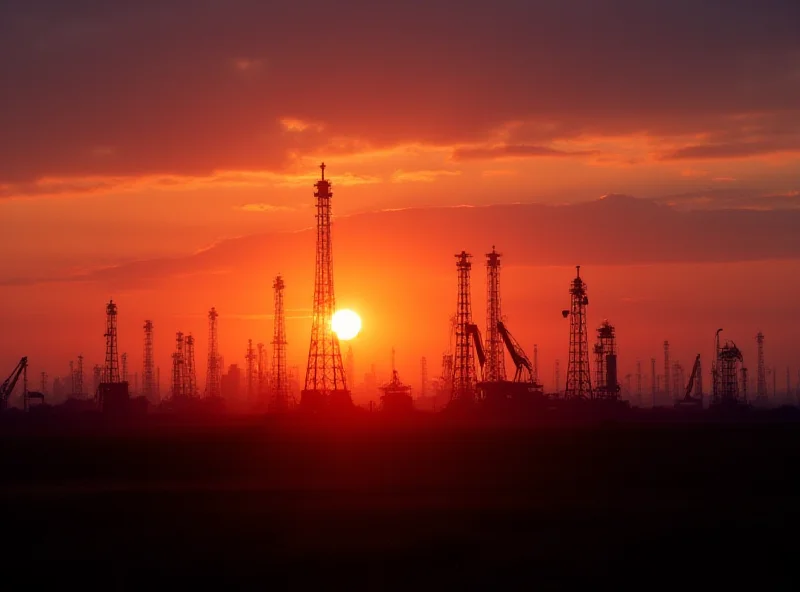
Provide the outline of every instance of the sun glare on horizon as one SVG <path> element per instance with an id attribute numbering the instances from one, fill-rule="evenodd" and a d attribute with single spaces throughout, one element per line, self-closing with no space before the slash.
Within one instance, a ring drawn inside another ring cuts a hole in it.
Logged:
<path id="1" fill-rule="evenodd" d="M 339 339 L 343 341 L 351 340 L 356 337 L 361 329 L 362 324 L 359 315 L 350 309 L 342 309 L 335 312 L 332 318 L 332 329 Z"/>

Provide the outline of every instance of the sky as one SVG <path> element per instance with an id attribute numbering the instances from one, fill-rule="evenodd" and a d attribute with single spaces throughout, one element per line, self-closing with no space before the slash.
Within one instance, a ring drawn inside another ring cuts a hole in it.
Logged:
<path id="1" fill-rule="evenodd" d="M 333 183 L 336 301 L 361 313 L 365 328 L 353 345 L 359 375 L 374 361 L 385 373 L 394 345 L 400 370 L 412 384 L 419 381 L 419 357 L 426 355 L 433 375 L 447 343 L 447 319 L 456 306 L 455 252 L 473 252 L 473 292 L 476 320 L 483 320 L 485 280 L 482 256 L 495 244 L 504 255 L 503 302 L 512 332 L 530 354 L 537 343 L 544 378 L 557 358 L 566 359 L 567 328 L 560 316 L 576 264 L 581 264 L 591 293 L 590 326 L 607 318 L 618 327 L 623 374 L 658 353 L 667 338 L 686 367 L 698 350 L 710 356 L 714 331 L 722 325 L 754 369 L 755 332 L 763 329 L 773 364 L 797 367 L 792 345 L 800 246 L 794 237 L 800 200 L 800 7 L 793 1 L 532 0 L 375 2 L 162 0 L 120 6 L 94 0 L 5 0 L 0 6 L 0 248 L 0 300 L 8 317 L 0 350 L 0 376 L 27 354 L 33 370 L 61 374 L 80 352 L 92 363 L 102 360 L 105 304 L 112 296 L 120 306 L 120 345 L 136 370 L 141 364 L 143 319 L 155 320 L 158 365 L 167 369 L 176 330 L 198 335 L 198 358 L 205 356 L 205 315 L 212 305 L 220 311 L 221 348 L 227 363 L 243 363 L 247 340 L 271 341 L 272 278 L 286 276 L 290 365 L 305 366 L 313 289 L 313 186 L 323 159 Z"/>

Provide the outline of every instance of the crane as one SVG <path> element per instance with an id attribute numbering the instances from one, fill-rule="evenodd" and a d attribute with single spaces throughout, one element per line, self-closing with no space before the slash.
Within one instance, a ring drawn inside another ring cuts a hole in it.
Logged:
<path id="1" fill-rule="evenodd" d="M 516 367 L 514 382 L 534 382 L 533 375 L 534 377 L 533 365 L 518 343 L 509 332 L 502 321 L 498 321 L 497 327 Z"/>
<path id="2" fill-rule="evenodd" d="M 9 398 L 15 387 L 21 374 L 26 373 L 27 367 L 27 357 L 22 357 L 18 364 L 6 380 L 0 386 L 0 410 L 7 409 Z"/>
<path id="3" fill-rule="evenodd" d="M 685 392 L 683 399 L 676 401 L 675 406 L 678 407 L 691 407 L 702 408 L 702 397 L 693 397 L 692 392 L 696 380 L 700 385 L 700 375 L 701 371 L 700 362 L 700 354 L 697 354 L 693 367 Z"/>

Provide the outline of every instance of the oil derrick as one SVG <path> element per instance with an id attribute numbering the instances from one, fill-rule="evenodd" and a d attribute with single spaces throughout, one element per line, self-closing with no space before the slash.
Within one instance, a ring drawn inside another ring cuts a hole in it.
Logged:
<path id="1" fill-rule="evenodd" d="M 712 405 L 717 406 L 723 405 L 728 406 L 743 403 L 739 381 L 741 374 L 746 374 L 742 367 L 743 359 L 741 352 L 733 342 L 727 342 L 721 346 L 719 336 L 722 329 L 718 329 L 715 336 L 715 360 L 712 368 L 713 384 Z"/>
<path id="2" fill-rule="evenodd" d="M 421 365 L 421 375 L 420 394 L 420 398 L 423 398 L 427 396 L 428 373 L 427 358 L 423 356 L 420 363 Z"/>
<path id="3" fill-rule="evenodd" d="M 477 380 L 475 366 L 474 353 L 470 339 L 472 332 L 469 328 L 472 324 L 470 289 L 470 272 L 471 268 L 470 255 L 463 251 L 457 255 L 458 289 L 456 336 L 456 346 L 453 367 L 453 380 L 450 404 L 462 405 L 471 403 L 475 400 Z"/>
<path id="4" fill-rule="evenodd" d="M 41 381 L 40 385 L 41 391 L 44 395 L 48 395 L 48 380 L 49 378 L 47 373 L 43 371 L 42 373 L 41 371 Z"/>
<path id="5" fill-rule="evenodd" d="M 182 332 L 176 332 L 176 345 L 175 350 L 172 355 L 173 364 L 172 365 L 172 380 L 171 395 L 173 399 L 181 399 L 185 396 L 184 359 L 184 336 Z"/>
<path id="6" fill-rule="evenodd" d="M 106 309 L 107 321 L 107 327 L 105 335 L 106 341 L 106 345 L 105 364 L 103 368 L 103 374 L 102 383 L 120 383 L 119 362 L 119 358 L 117 340 L 117 305 L 111 300 L 108 304 Z"/>
<path id="7" fill-rule="evenodd" d="M 565 397 L 569 399 L 580 399 L 593 398 L 590 376 L 588 337 L 586 317 L 586 308 L 588 304 L 588 298 L 586 292 L 587 286 L 579 276 L 580 266 L 576 266 L 577 274 L 570 287 L 571 304 L 570 309 L 562 311 L 562 317 L 570 319 L 570 342 Z"/>
<path id="8" fill-rule="evenodd" d="M 264 343 L 259 343 L 256 345 L 257 349 L 257 391 L 259 403 L 263 400 L 266 395 L 267 387 L 267 375 L 266 352 Z"/>
<path id="9" fill-rule="evenodd" d="M 221 396 L 221 381 L 220 360 L 218 348 L 218 341 L 217 322 L 218 314 L 213 306 L 208 313 L 209 325 L 209 347 L 207 365 L 207 375 L 205 389 L 205 397 L 218 398 Z"/>
<path id="10" fill-rule="evenodd" d="M 617 355 L 615 335 L 615 329 L 606 319 L 597 330 L 597 341 L 594 347 L 595 361 L 595 387 L 594 394 L 596 398 L 609 399 L 615 399 L 619 397 L 620 388 L 617 377 Z"/>
<path id="11" fill-rule="evenodd" d="M 197 396 L 197 383 L 195 359 L 195 341 L 193 335 L 189 334 L 185 339 L 184 370 L 184 396 L 194 398 Z"/>
<path id="12" fill-rule="evenodd" d="M 324 177 L 325 165 L 320 164 L 321 178 L 315 185 L 317 230 L 316 241 L 316 259 L 315 288 L 312 321 L 312 328 L 304 389 L 301 393 L 301 408 L 314 412 L 320 411 L 327 405 L 338 407 L 352 407 L 352 399 L 347 388 L 338 338 L 332 330 L 332 317 L 335 310 L 335 300 L 333 274 L 331 223 L 331 182 Z"/>
<path id="13" fill-rule="evenodd" d="M 504 353 L 504 347 L 498 327 L 498 322 L 502 321 L 499 283 L 500 265 L 500 254 L 496 252 L 493 245 L 492 252 L 487 254 L 486 268 L 487 272 L 487 325 L 484 350 L 486 357 L 484 375 L 484 382 L 498 382 L 506 380 Z"/>
<path id="14" fill-rule="evenodd" d="M 411 393 L 412 390 L 410 386 L 402 383 L 399 378 L 395 365 L 395 351 L 392 347 L 392 380 L 379 388 L 384 393 L 381 397 L 381 410 L 386 413 L 401 414 L 413 411 L 413 401 Z"/>
<path id="15" fill-rule="evenodd" d="M 146 320 L 144 324 L 143 385 L 143 389 L 142 393 L 147 399 L 151 401 L 155 399 L 154 370 L 153 343 L 153 324 L 151 320 Z"/>
<path id="16" fill-rule="evenodd" d="M 246 360 L 246 390 L 248 403 L 254 403 L 256 385 L 257 384 L 256 369 L 257 356 L 253 346 L 252 339 L 248 339 L 248 345 L 245 358 Z"/>
<path id="17" fill-rule="evenodd" d="M 74 391 L 78 397 L 83 397 L 85 393 L 84 392 L 84 374 L 83 363 L 84 359 L 83 355 L 78 355 L 77 360 L 77 367 L 75 371 L 74 380 Z"/>
<path id="18" fill-rule="evenodd" d="M 122 382 L 128 382 L 127 358 L 127 353 L 121 353 L 121 378 Z"/>
<path id="19" fill-rule="evenodd" d="M 764 337 L 763 333 L 759 332 L 756 337 L 758 347 L 757 358 L 757 382 L 756 401 L 761 402 L 766 402 L 768 398 L 765 361 L 764 356 Z"/>
<path id="20" fill-rule="evenodd" d="M 287 371 L 286 336 L 283 294 L 285 286 L 282 276 L 278 275 L 273 282 L 274 296 L 274 330 L 272 343 L 273 347 L 272 374 L 272 398 L 270 402 L 270 410 L 278 412 L 284 412 L 289 410 L 289 387 Z"/>
<path id="21" fill-rule="evenodd" d="M 670 373 L 671 369 L 670 362 L 670 344 L 666 339 L 663 343 L 664 361 L 664 392 L 669 398 L 670 394 Z"/>

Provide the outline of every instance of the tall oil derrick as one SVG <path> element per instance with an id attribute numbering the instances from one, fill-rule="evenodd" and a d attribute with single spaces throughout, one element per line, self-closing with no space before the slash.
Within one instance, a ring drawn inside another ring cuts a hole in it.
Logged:
<path id="1" fill-rule="evenodd" d="M 637 405 L 641 408 L 643 405 L 643 399 L 642 376 L 642 368 L 641 361 L 637 359 L 636 364 L 637 396 Z"/>
<path id="2" fill-rule="evenodd" d="M 248 339 L 248 345 L 245 358 L 246 360 L 246 390 L 248 403 L 254 402 L 256 391 L 257 382 L 256 369 L 257 356 L 253 346 L 252 339 Z"/>
<path id="3" fill-rule="evenodd" d="M 185 369 L 184 362 L 184 336 L 182 332 L 176 332 L 176 345 L 175 350 L 172 355 L 173 364 L 172 365 L 172 378 L 171 395 L 173 399 L 182 399 L 185 395 L 185 382 L 184 373 Z"/>
<path id="4" fill-rule="evenodd" d="M 117 341 L 117 305 L 111 300 L 106 307 L 107 323 L 107 327 L 105 335 L 106 343 L 105 364 L 103 368 L 103 372 L 102 383 L 120 383 L 119 360 L 119 355 Z"/>
<path id="5" fill-rule="evenodd" d="M 421 365 L 421 378 L 420 397 L 423 398 L 427 396 L 428 375 L 428 371 L 427 358 L 423 356 L 420 363 Z"/>
<path id="6" fill-rule="evenodd" d="M 588 305 L 587 286 L 580 277 L 580 266 L 576 266 L 577 276 L 572 282 L 569 291 L 571 300 L 570 309 L 562 311 L 562 317 L 570 319 L 570 342 L 565 397 L 569 399 L 577 399 L 594 398 L 591 384 L 586 309 Z"/>
<path id="7" fill-rule="evenodd" d="M 595 361 L 595 397 L 600 398 L 615 399 L 619 397 L 620 388 L 617 376 L 617 355 L 615 333 L 615 328 L 606 319 L 597 330 L 597 341 L 594 347 Z"/>
<path id="8" fill-rule="evenodd" d="M 743 373 L 743 356 L 734 342 L 727 342 L 723 345 L 720 345 L 719 333 L 723 330 L 719 329 L 715 336 L 715 358 L 713 368 L 713 384 L 712 405 L 728 405 L 738 403 L 742 400 L 739 379 Z"/>
<path id="9" fill-rule="evenodd" d="M 264 343 L 259 342 L 256 346 L 257 350 L 257 393 L 259 401 L 260 401 L 266 396 L 268 371 L 266 361 L 266 352 Z"/>
<path id="10" fill-rule="evenodd" d="M 184 372 L 184 395 L 193 398 L 197 396 L 197 380 L 195 358 L 195 339 L 191 333 L 185 339 Z"/>
<path id="11" fill-rule="evenodd" d="M 498 382 L 506 380 L 504 353 L 504 345 L 498 327 L 498 322 L 502 320 L 499 280 L 500 270 L 500 256 L 493 245 L 491 253 L 486 254 L 487 286 L 487 325 L 484 349 L 486 358 L 483 381 L 488 382 Z"/>
<path id="12" fill-rule="evenodd" d="M 472 324 L 470 286 L 471 255 L 463 251 L 457 255 L 458 287 L 456 339 L 456 344 L 453 367 L 453 380 L 450 404 L 468 404 L 475 400 L 477 381 L 475 366 L 474 352 L 471 341 L 471 332 L 469 328 Z"/>
<path id="13" fill-rule="evenodd" d="M 320 164 L 321 178 L 315 185 L 317 220 L 315 285 L 311 336 L 304 389 L 301 393 L 301 408 L 311 411 L 317 411 L 329 404 L 347 407 L 353 406 L 346 382 L 338 338 L 332 330 L 331 322 L 335 307 L 332 252 L 331 217 L 331 182 L 324 177 L 325 165 Z"/>
<path id="14" fill-rule="evenodd" d="M 155 396 L 154 373 L 153 329 L 153 322 L 150 320 L 145 320 L 144 327 L 143 384 L 142 394 L 149 400 L 154 400 Z"/>
<path id="15" fill-rule="evenodd" d="M 127 358 L 127 353 L 121 353 L 121 378 L 122 382 L 128 382 Z"/>
<path id="16" fill-rule="evenodd" d="M 664 361 L 664 392 L 669 398 L 670 394 L 670 374 L 671 370 L 670 361 L 670 344 L 666 339 L 663 343 Z"/>
<path id="17" fill-rule="evenodd" d="M 756 337 L 758 347 L 757 358 L 757 383 L 756 400 L 760 402 L 768 401 L 768 397 L 765 362 L 764 355 L 764 336 L 762 332 L 759 332 Z"/>
<path id="18" fill-rule="evenodd" d="M 282 276 L 278 275 L 273 282 L 274 298 L 274 327 L 273 338 L 271 343 L 273 347 L 272 372 L 271 380 L 272 384 L 272 397 L 270 403 L 270 409 L 277 412 L 286 412 L 289 408 L 289 387 L 287 365 L 285 316 L 284 311 L 284 298 L 283 293 L 285 286 Z"/>
<path id="19" fill-rule="evenodd" d="M 656 358 L 651 358 L 651 384 L 652 406 L 656 407 L 658 387 L 657 381 L 656 362 Z"/>
<path id="20" fill-rule="evenodd" d="M 208 313 L 209 325 L 209 345 L 207 365 L 207 375 L 205 389 L 205 397 L 219 398 L 221 395 L 221 379 L 220 360 L 218 348 L 218 328 L 217 323 L 218 313 L 213 306 Z"/>
<path id="21" fill-rule="evenodd" d="M 79 397 L 83 397 L 85 393 L 84 390 L 84 370 L 83 366 L 84 358 L 81 353 L 77 358 L 77 366 L 75 371 L 74 382 L 74 386 L 75 392 Z"/>

